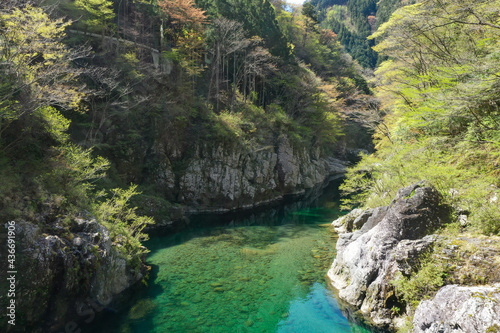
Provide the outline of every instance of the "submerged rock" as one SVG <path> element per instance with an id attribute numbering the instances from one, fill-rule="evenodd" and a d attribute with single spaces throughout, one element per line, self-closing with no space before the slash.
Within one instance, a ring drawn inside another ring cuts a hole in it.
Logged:
<path id="1" fill-rule="evenodd" d="M 414 333 L 461 333 L 500 332 L 500 283 L 493 287 L 474 287 L 451 285 L 441 288 L 433 299 L 422 301 L 417 308 L 413 319 Z"/>
<path id="2" fill-rule="evenodd" d="M 449 220 L 449 207 L 441 205 L 441 196 L 435 189 L 425 186 L 420 182 L 411 186 L 399 190 L 395 198 L 389 206 L 358 212 L 347 218 L 343 224 L 346 231 L 353 230 L 355 226 L 360 229 L 353 232 L 347 232 L 340 235 L 337 244 L 337 256 L 328 274 L 332 284 L 339 292 L 339 298 L 357 307 L 377 325 L 387 327 L 393 327 L 391 307 L 400 305 L 394 295 L 394 290 L 390 282 L 398 272 L 408 275 L 412 270 L 420 255 L 427 250 L 434 241 L 434 237 L 428 235 Z M 333 222 L 334 227 L 340 222 Z"/>

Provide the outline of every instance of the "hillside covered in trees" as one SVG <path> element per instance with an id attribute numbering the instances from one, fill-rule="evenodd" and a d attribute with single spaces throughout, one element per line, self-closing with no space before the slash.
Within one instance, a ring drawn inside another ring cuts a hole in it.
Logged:
<path id="1" fill-rule="evenodd" d="M 375 135 L 377 152 L 370 156 L 366 156 L 351 173 L 345 187 L 357 194 L 349 200 L 353 203 L 366 202 L 371 206 L 387 203 L 396 190 L 409 182 L 425 179 L 434 184 L 452 204 L 466 212 L 470 222 L 480 233 L 497 235 L 500 231 L 500 217 L 498 208 L 499 164 L 499 105 L 497 53 L 499 49 L 498 39 L 499 29 L 497 17 L 486 4 L 498 6 L 497 2 L 485 1 L 478 2 L 472 6 L 465 2 L 445 1 L 424 1 L 400 9 L 370 37 L 382 39 L 374 50 L 390 58 L 377 68 L 374 84 L 381 105 L 379 111 L 372 116 L 378 117 L 378 130 Z"/>
<path id="2" fill-rule="evenodd" d="M 218 1 L 157 1 L 80 1 L 6 1 L 2 3 L 2 114 L 1 131 L 3 220 L 35 215 L 44 210 L 79 210 L 100 203 L 114 187 L 125 188 L 131 183 L 140 184 L 147 193 L 164 193 L 167 200 L 176 201 L 173 195 L 155 187 L 154 174 L 160 149 L 173 149 L 178 152 L 166 152 L 174 169 L 182 168 L 197 143 L 238 144 L 247 149 L 258 149 L 272 143 L 284 133 L 295 147 L 320 148 L 322 154 L 343 154 L 342 147 L 355 136 L 343 139 L 344 132 L 357 129 L 348 125 L 351 106 L 357 103 L 367 105 L 371 97 L 366 83 L 331 31 L 320 28 L 314 20 L 297 10 L 287 10 L 287 4 L 256 1 L 237 3 Z"/>
<path id="3" fill-rule="evenodd" d="M 384 0 L 380 1 L 372 0 L 312 0 L 307 2 L 314 6 L 323 27 L 331 30 L 338 35 L 338 40 L 360 65 L 366 68 L 374 68 L 385 58 L 371 48 L 377 43 L 372 39 L 367 39 L 371 34 L 390 18 L 391 14 L 399 7 L 410 4 L 410 1 L 392 0 Z"/>
<path id="4" fill-rule="evenodd" d="M 0 220 L 19 223 L 20 247 L 46 253 L 45 260 L 35 260 L 37 255 L 23 255 L 18 262 L 20 268 L 37 267 L 33 273 L 22 275 L 18 321 L 27 327 L 50 325 L 70 314 L 65 302 L 100 290 L 97 299 L 107 303 L 114 292 L 127 286 L 122 280 L 117 288 L 97 282 L 96 276 L 126 276 L 130 284 L 148 273 L 143 259 L 147 250 L 140 243 L 148 238 L 143 228 L 161 222 L 182 221 L 189 210 L 234 209 L 279 199 L 288 193 L 299 192 L 324 181 L 338 162 L 330 157 L 346 158 L 354 148 L 370 148 L 370 136 L 352 116 L 360 108 L 368 108 L 373 101 L 366 82 L 333 33 L 320 27 L 312 14 L 280 2 L 258 1 L 165 0 L 137 1 L 81 0 L 44 1 L 8 0 L 0 3 Z M 123 257 L 127 264 L 111 266 L 125 271 L 102 271 L 103 262 L 113 262 Z M 109 238 L 92 238 L 100 224 L 109 231 Z M 77 245 L 87 249 L 67 252 Z"/>
<path id="5" fill-rule="evenodd" d="M 498 237 L 500 233 L 500 120 L 499 60 L 500 40 L 499 1 L 479 1 L 425 0 L 399 9 L 368 38 L 379 41 L 374 50 L 387 59 L 377 67 L 373 83 L 381 107 L 370 114 L 377 127 L 374 137 L 377 152 L 363 158 L 359 164 L 349 170 L 346 180 L 340 188 L 352 196 L 343 200 L 349 208 L 358 207 L 372 208 L 395 204 L 393 199 L 401 188 L 422 181 L 434 187 L 443 198 L 442 205 L 451 207 L 450 223 L 437 232 L 439 239 L 433 243 L 431 252 L 421 256 L 418 263 L 411 272 L 398 272 L 384 287 L 392 308 L 390 316 L 401 330 L 431 331 L 430 325 L 440 320 L 445 327 L 461 327 L 466 331 L 498 331 L 498 323 L 494 320 L 486 320 L 480 313 L 471 314 L 471 306 L 464 307 L 464 299 L 436 298 L 433 307 L 429 307 L 431 297 L 444 294 L 445 285 L 494 285 L 500 281 Z M 398 318 L 406 318 L 406 324 L 402 325 Z M 438 306 L 446 310 L 439 315 Z M 405 197 L 413 198 L 413 192 Z M 490 305 L 480 305 L 486 309 Z"/>
<path id="6" fill-rule="evenodd" d="M 450 211 L 450 223 L 440 230 L 434 253 L 418 259 L 412 270 L 394 277 L 384 290 L 392 292 L 382 306 L 389 319 L 409 329 L 417 305 L 447 284 L 477 285 L 500 282 L 498 246 L 500 231 L 500 87 L 499 0 L 424 0 L 420 1 L 374 0 L 313 0 L 297 7 L 280 0 L 5 0 L 0 3 L 0 220 L 16 222 L 18 254 L 16 267 L 27 274 L 19 275 L 17 322 L 29 331 L 58 330 L 64 321 L 89 304 L 108 304 L 115 296 L 138 281 L 146 282 L 151 268 L 145 265 L 147 229 L 161 225 L 175 230 L 188 222 L 189 213 L 243 210 L 304 193 L 327 181 L 332 174 L 343 174 L 348 163 L 360 162 L 348 169 L 343 189 L 345 209 L 389 206 L 399 189 L 421 181 L 434 188 Z M 454 265 L 447 264 L 450 257 L 438 255 L 452 245 Z M 362 76 L 363 67 L 376 70 L 370 81 Z M 0 301 L 4 309 L 9 299 L 2 295 Z M 7 272 L 7 261 L 2 261 L 2 273 Z M 486 257 L 477 265 L 474 255 Z M 2 312 L 1 327 L 9 320 Z M 413 191 L 400 200 L 412 199 Z"/>

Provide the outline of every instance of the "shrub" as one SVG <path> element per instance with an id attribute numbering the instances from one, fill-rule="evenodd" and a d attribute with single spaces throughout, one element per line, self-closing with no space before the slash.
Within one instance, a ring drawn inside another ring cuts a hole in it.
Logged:
<path id="1" fill-rule="evenodd" d="M 132 208 L 128 205 L 131 197 L 140 193 L 136 191 L 137 185 L 132 185 L 127 189 L 121 189 L 119 188 L 111 190 L 112 197 L 100 202 L 94 203 L 93 211 L 99 222 L 108 228 L 112 240 L 120 251 L 128 260 L 137 265 L 140 265 L 140 257 L 149 251 L 141 245 L 141 241 L 148 240 L 148 235 L 142 232 L 145 227 L 149 224 L 153 224 L 154 220 L 150 217 L 144 216 L 138 216 L 136 213 L 136 207 Z M 104 192 L 101 192 L 100 197 L 106 196 Z"/>
<path id="2" fill-rule="evenodd" d="M 430 256 L 423 259 L 417 272 L 408 277 L 404 277 L 400 272 L 391 283 L 395 288 L 397 297 L 402 299 L 413 308 L 417 307 L 421 300 L 428 298 L 438 291 L 439 288 L 444 285 L 448 269 L 445 264 Z"/>
<path id="3" fill-rule="evenodd" d="M 450 204 L 459 210 L 469 212 L 469 222 L 473 229 L 484 234 L 498 234 L 500 230 L 500 211 L 497 204 L 500 199 L 499 179 L 490 166 L 494 157 L 485 146 L 478 147 L 460 142 L 456 145 L 455 140 L 441 137 L 431 137 L 419 142 L 396 142 L 392 145 L 381 148 L 377 153 L 369 156 L 364 156 L 359 164 L 349 169 L 346 178 L 340 189 L 350 197 L 343 199 L 344 208 L 351 209 L 356 206 L 363 205 L 367 207 L 372 207 L 388 205 L 396 194 L 398 189 L 419 181 L 424 180 L 433 185 L 443 196 L 446 203 Z"/>

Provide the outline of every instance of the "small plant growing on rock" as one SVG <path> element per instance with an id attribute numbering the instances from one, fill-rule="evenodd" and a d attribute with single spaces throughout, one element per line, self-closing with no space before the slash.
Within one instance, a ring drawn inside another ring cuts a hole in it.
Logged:
<path id="1" fill-rule="evenodd" d="M 496 324 L 493 324 L 495 325 L 489 327 L 486 331 L 486 333 L 495 333 L 500 332 L 500 326 Z"/>
<path id="2" fill-rule="evenodd" d="M 133 185 L 126 189 L 116 189 L 112 190 L 112 197 L 102 202 L 94 204 L 94 208 L 95 214 L 99 221 L 108 228 L 111 238 L 122 254 L 126 256 L 127 260 L 140 264 L 140 258 L 149 251 L 141 245 L 141 241 L 148 240 L 148 235 L 142 232 L 146 225 L 155 223 L 153 218 L 145 216 L 138 216 L 136 213 L 136 207 L 132 208 L 128 206 L 129 201 L 131 197 L 139 193 L 136 191 L 137 185 Z M 100 196 L 104 196 L 103 191 Z"/>
<path id="3" fill-rule="evenodd" d="M 395 279 L 390 282 L 395 288 L 397 296 L 402 299 L 413 308 L 417 307 L 421 300 L 431 297 L 439 288 L 445 284 L 445 281 L 448 274 L 448 269 L 446 265 L 431 256 L 423 259 L 418 270 L 418 271 L 407 277 L 400 273 L 397 274 Z"/>
<path id="4" fill-rule="evenodd" d="M 401 309 L 399 307 L 395 306 L 394 305 L 391 309 L 392 314 L 394 315 L 398 315 L 401 311 Z"/>

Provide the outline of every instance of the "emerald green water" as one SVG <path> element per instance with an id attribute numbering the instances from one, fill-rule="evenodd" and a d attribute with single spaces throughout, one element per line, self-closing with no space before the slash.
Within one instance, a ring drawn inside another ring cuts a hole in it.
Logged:
<path id="1" fill-rule="evenodd" d="M 323 196 L 311 202 L 298 202 L 276 209 L 269 209 L 244 217 L 203 217 L 189 230 L 173 235 L 153 235 L 147 245 L 151 252 L 146 261 L 152 268 L 148 286 L 130 302 L 128 308 L 107 316 L 89 331 L 96 332 L 292 332 L 371 332 L 369 328 L 361 327 L 348 321 L 340 309 L 333 293 L 326 285 L 326 273 L 334 258 L 336 236 L 329 224 L 339 214 L 335 183 Z M 207 228 L 202 228 L 201 224 L 212 224 Z"/>

